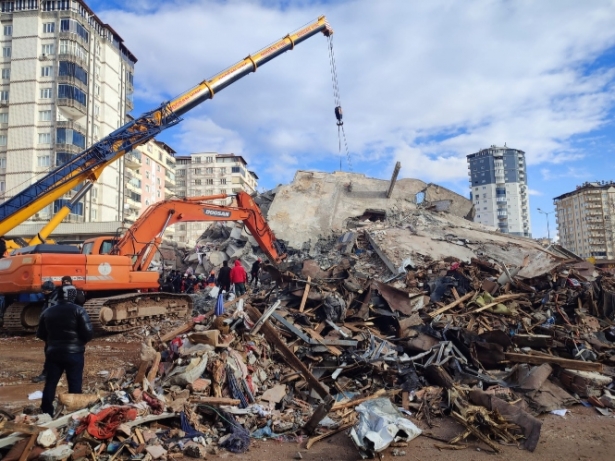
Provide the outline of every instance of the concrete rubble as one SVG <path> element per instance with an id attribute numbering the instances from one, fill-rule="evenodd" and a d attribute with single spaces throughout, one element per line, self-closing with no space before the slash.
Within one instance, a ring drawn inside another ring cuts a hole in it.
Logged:
<path id="1" fill-rule="evenodd" d="M 503 235 L 465 219 L 474 213 L 470 202 L 448 190 L 414 180 L 398 180 L 390 199 L 380 194 L 389 184 L 359 175 L 298 172 L 293 183 L 257 197 L 276 235 L 287 242 L 289 256 L 282 267 L 264 266 L 260 284 L 241 297 L 226 297 L 210 287 L 193 294 L 195 309 L 191 318 L 180 324 L 162 323 L 159 328 L 134 331 L 143 341 L 140 364 L 109 373 L 104 388 L 90 390 L 96 401 L 83 399 L 87 412 L 73 406 L 61 424 L 39 423 L 36 415 L 0 413 L 0 454 L 17 461 L 25 450 L 35 450 L 53 460 L 53 450 L 72 450 L 72 459 L 106 456 L 115 459 L 163 459 L 176 456 L 203 457 L 224 450 L 243 454 L 255 438 L 302 442 L 305 449 L 338 432 L 348 431 L 362 457 L 412 452 L 412 438 L 437 425 L 439 418 L 451 417 L 462 427 L 458 435 L 446 442 L 449 447 L 461 449 L 471 440 L 484 450 L 501 452 L 503 443 L 534 451 L 540 439 L 541 415 L 576 404 L 592 406 L 607 416 L 615 409 L 615 278 L 559 248 L 544 248 L 530 240 Z M 245 231 L 233 223 L 210 226 L 200 241 L 201 261 L 195 251 L 187 259 L 203 271 L 216 270 L 224 260 L 240 259 L 247 268 L 259 253 Z M 398 428 L 388 434 L 370 423 L 379 418 Z M 48 426 L 57 431 L 44 436 L 46 448 L 35 442 Z M 217 301 L 223 302 L 223 314 L 214 314 Z"/>

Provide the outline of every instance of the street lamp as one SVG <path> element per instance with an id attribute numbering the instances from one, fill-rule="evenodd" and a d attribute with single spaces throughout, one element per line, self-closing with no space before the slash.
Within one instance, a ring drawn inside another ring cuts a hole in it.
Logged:
<path id="1" fill-rule="evenodd" d="M 549 214 L 551 214 L 555 212 L 556 211 L 546 212 L 540 209 L 542 208 L 538 208 L 536 209 L 540 212 L 539 213 L 545 214 L 547 223 L 547 230 L 549 243 L 551 239 L 550 238 L 549 219 Z"/>

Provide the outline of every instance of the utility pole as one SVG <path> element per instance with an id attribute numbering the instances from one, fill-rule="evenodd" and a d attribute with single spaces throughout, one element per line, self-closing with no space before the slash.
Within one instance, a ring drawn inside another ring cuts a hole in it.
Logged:
<path id="1" fill-rule="evenodd" d="M 546 218 L 547 226 L 548 239 L 550 243 L 551 241 L 550 235 L 549 220 L 549 214 L 552 214 L 556 211 L 547 212 L 540 209 L 542 208 L 537 208 L 537 209 L 541 214 L 545 214 Z"/>

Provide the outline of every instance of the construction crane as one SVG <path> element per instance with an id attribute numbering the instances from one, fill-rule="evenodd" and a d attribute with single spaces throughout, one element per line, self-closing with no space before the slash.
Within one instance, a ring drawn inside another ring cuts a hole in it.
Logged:
<path id="1" fill-rule="evenodd" d="M 218 92 L 256 70 L 263 65 L 311 37 L 319 33 L 329 37 L 334 34 L 325 17 L 321 16 L 316 20 L 242 60 L 211 78 L 202 82 L 169 102 L 164 103 L 154 110 L 146 113 L 121 127 L 87 149 L 70 161 L 56 168 L 33 184 L 0 205 L 0 237 L 4 235 L 65 194 L 81 186 L 74 198 L 57 212 L 35 237 L 26 242 L 29 246 L 44 243 L 49 236 L 91 188 L 106 166 L 110 165 L 138 146 L 152 139 L 166 129 L 180 122 L 180 117 L 206 100 L 211 99 Z M 8 247 L 21 246 L 9 243 Z"/>
<path id="2" fill-rule="evenodd" d="M 158 292 L 160 273 L 148 270 L 167 227 L 178 223 L 212 221 L 242 221 L 271 262 L 277 265 L 285 258 L 283 246 L 275 237 L 257 205 L 249 194 L 240 191 L 235 197 L 238 206 L 223 206 L 211 204 L 212 200 L 228 198 L 227 194 L 160 201 L 150 206 L 142 215 L 119 239 L 111 236 L 102 236 L 84 241 L 81 253 L 75 246 L 42 244 L 17 250 L 10 258 L 0 259 L 0 292 L 4 293 L 8 304 L 4 317 L 4 327 L 13 332 L 33 331 L 37 327 L 42 307 L 42 302 L 20 302 L 20 295 L 38 291 L 43 282 L 52 281 L 59 284 L 63 276 L 70 275 L 75 286 L 84 291 L 87 300 L 84 306 L 97 332 L 118 332 L 130 330 L 153 319 L 188 316 L 192 311 L 191 296 Z"/>

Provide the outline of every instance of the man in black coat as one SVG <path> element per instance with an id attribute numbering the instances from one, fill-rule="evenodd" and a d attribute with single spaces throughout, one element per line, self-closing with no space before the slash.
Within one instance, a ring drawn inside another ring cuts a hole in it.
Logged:
<path id="1" fill-rule="evenodd" d="M 230 276 L 231 269 L 228 265 L 228 261 L 223 261 L 223 267 L 220 268 L 218 275 L 218 284 L 221 291 L 225 291 L 228 293 L 230 290 L 231 281 Z"/>
<path id="2" fill-rule="evenodd" d="M 44 297 L 44 304 L 42 310 L 43 312 L 50 307 L 58 303 L 59 290 L 61 290 L 61 287 L 56 289 L 55 285 L 50 281 L 46 281 L 42 284 L 41 291 Z M 46 380 L 47 373 L 47 365 L 45 361 L 42 373 L 38 376 L 32 378 L 32 383 L 38 383 Z"/>
<path id="3" fill-rule="evenodd" d="M 66 372 L 69 393 L 82 394 L 85 345 L 92 339 L 93 331 L 89 317 L 84 308 L 74 303 L 78 291 L 72 286 L 63 286 L 59 292 L 59 299 L 57 304 L 46 309 L 41 315 L 36 336 L 46 342 L 46 361 L 47 377 L 43 393 L 41 408 L 42 412 L 53 415 L 54 411 L 53 404 L 55 396 L 57 385 L 63 373 Z"/>

